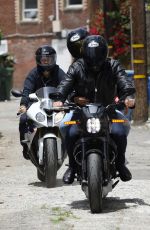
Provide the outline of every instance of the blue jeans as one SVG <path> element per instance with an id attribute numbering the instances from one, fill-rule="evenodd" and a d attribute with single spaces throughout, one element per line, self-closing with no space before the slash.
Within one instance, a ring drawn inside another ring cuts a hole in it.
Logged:
<path id="1" fill-rule="evenodd" d="M 27 131 L 33 132 L 33 128 L 34 128 L 33 124 L 29 124 L 27 115 L 28 114 L 24 113 L 20 116 L 19 126 L 20 138 L 20 142 L 25 139 L 25 133 L 29 132 Z M 23 145 L 22 142 L 21 144 Z"/>
<path id="2" fill-rule="evenodd" d="M 112 124 L 111 135 L 117 146 L 118 152 L 118 159 L 117 159 L 120 164 L 124 164 L 125 162 L 125 153 L 127 145 L 127 137 L 129 133 L 130 128 L 130 124 L 127 118 L 121 112 L 117 110 L 116 113 L 116 119 L 123 119 L 127 121 L 123 123 L 114 123 Z M 79 137 L 79 126 L 77 125 L 73 125 L 71 126 L 67 126 L 62 128 L 64 139 L 65 137 L 65 144 L 69 159 L 69 166 L 71 167 L 75 167 L 75 163 L 73 155 L 73 149 L 77 140 Z M 74 113 L 72 117 L 72 120 L 78 120 L 78 118 L 79 118 L 77 113 Z"/>
<path id="3" fill-rule="evenodd" d="M 70 121 L 73 115 L 73 111 L 68 112 L 70 113 L 66 113 L 63 119 L 60 123 L 60 127 L 59 125 L 60 130 L 63 140 L 66 140 L 67 137 L 66 136 L 70 126 L 63 123 L 69 121 Z"/>

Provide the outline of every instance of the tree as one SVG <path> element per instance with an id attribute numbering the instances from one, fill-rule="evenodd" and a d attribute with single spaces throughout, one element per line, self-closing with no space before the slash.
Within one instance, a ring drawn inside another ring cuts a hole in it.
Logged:
<path id="1" fill-rule="evenodd" d="M 130 64 L 130 58 L 131 60 L 130 53 L 130 30 L 129 7 L 130 1 L 128 0 L 121 1 L 116 0 L 110 1 L 106 0 L 105 2 L 104 0 L 104 5 L 103 10 L 100 8 L 96 10 L 96 12 L 91 19 L 92 19 L 90 25 L 90 33 L 93 34 L 99 34 L 105 37 L 108 42 L 108 44 L 112 47 L 110 51 L 110 56 L 111 56 L 116 59 L 119 59 L 123 65 L 124 65 L 127 69 Z"/>
<path id="2" fill-rule="evenodd" d="M 132 48 L 133 46 L 133 58 L 134 74 L 134 78 L 136 90 L 136 106 L 134 111 L 134 115 L 133 119 L 135 124 L 139 124 L 144 122 L 147 121 L 148 117 L 148 109 L 147 88 L 147 65 L 146 44 L 146 22 L 145 5 L 145 1 L 143 0 L 131 0 L 132 18 L 132 22 L 133 34 L 132 38 L 133 42 Z"/>

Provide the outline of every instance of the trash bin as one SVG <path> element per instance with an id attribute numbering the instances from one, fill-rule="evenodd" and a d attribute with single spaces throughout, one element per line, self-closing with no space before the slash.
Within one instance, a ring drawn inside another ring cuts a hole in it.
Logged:
<path id="1" fill-rule="evenodd" d="M 10 100 L 10 91 L 12 87 L 12 82 L 13 72 L 13 68 L 11 67 L 0 67 L 0 100 L 2 101 L 6 100 Z"/>
<path id="2" fill-rule="evenodd" d="M 150 76 L 148 76 L 148 84 L 147 82 L 148 86 L 148 105 L 150 108 Z"/>

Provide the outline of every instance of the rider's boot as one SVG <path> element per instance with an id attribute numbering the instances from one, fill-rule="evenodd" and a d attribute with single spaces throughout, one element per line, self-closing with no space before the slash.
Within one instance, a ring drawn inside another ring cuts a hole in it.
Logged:
<path id="1" fill-rule="evenodd" d="M 125 164 L 120 165 L 122 164 L 120 164 L 117 168 L 117 169 L 119 173 L 120 179 L 125 182 L 131 180 L 132 179 L 132 175 L 128 168 L 127 168 Z"/>
<path id="2" fill-rule="evenodd" d="M 74 167 L 70 167 L 70 165 L 64 174 L 63 178 L 63 182 L 66 184 L 72 184 L 74 181 L 75 175 L 75 171 Z"/>
<path id="3" fill-rule="evenodd" d="M 117 146 L 118 154 L 116 161 L 116 166 L 118 173 L 119 171 L 120 179 L 125 182 L 126 181 L 128 181 L 132 179 L 132 175 L 128 168 L 126 166 L 125 151 L 126 151 L 127 143 L 127 137 L 124 135 L 119 136 L 118 134 L 118 136 L 114 136 L 114 140 L 115 140 Z"/>
<path id="4" fill-rule="evenodd" d="M 31 159 L 30 158 L 28 152 L 28 146 L 26 144 L 22 144 L 23 148 L 22 154 L 23 152 L 23 157 L 27 160 Z"/>
<path id="5" fill-rule="evenodd" d="M 119 173 L 120 179 L 125 182 L 126 181 L 128 181 L 132 179 L 132 175 L 128 168 L 126 167 L 125 160 L 125 153 L 122 153 L 120 152 L 117 159 L 116 166 L 117 169 Z"/>
<path id="6" fill-rule="evenodd" d="M 72 154 L 69 154 L 68 153 L 69 162 L 69 166 L 65 173 L 64 172 L 63 181 L 65 184 L 72 184 L 74 181 L 76 170 L 76 163 Z M 72 151 L 68 152 L 70 153 Z"/>

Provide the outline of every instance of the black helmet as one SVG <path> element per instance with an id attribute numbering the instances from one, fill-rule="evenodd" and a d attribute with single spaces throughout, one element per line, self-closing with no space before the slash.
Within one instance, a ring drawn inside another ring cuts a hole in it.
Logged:
<path id="1" fill-rule="evenodd" d="M 69 51 L 74 58 L 81 58 L 82 56 L 81 49 L 83 41 L 85 38 L 85 37 L 89 35 L 89 34 L 86 28 L 76 28 L 76 29 L 68 33 L 67 40 L 67 47 Z"/>
<path id="2" fill-rule="evenodd" d="M 107 57 L 108 53 L 108 46 L 106 41 L 102 36 L 98 35 L 90 35 L 84 40 L 83 47 L 83 58 L 85 62 L 88 66 L 90 68 L 96 71 L 100 70 L 100 69 L 102 65 L 105 61 Z"/>
<path id="3" fill-rule="evenodd" d="M 56 64 L 56 53 L 55 49 L 48 45 L 44 45 L 40 47 L 39 47 L 35 53 L 37 66 L 39 67 L 41 71 L 48 71 L 52 69 Z"/>

